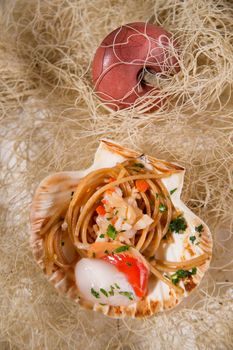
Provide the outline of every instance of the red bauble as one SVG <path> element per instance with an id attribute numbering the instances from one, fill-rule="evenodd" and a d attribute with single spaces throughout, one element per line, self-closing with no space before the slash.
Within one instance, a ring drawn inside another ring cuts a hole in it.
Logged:
<path id="1" fill-rule="evenodd" d="M 151 24 L 139 22 L 124 25 L 111 32 L 103 41 L 97 50 L 93 62 L 93 75 L 94 89 L 100 99 L 106 102 L 108 106 L 115 110 L 130 107 L 134 104 L 137 99 L 140 98 L 154 89 L 151 85 L 148 85 L 140 79 L 142 72 L 146 69 L 153 73 L 168 74 L 173 74 L 179 71 L 179 65 L 174 51 L 176 51 L 176 45 L 171 39 L 171 34 L 162 28 Z M 155 95 L 154 100 L 158 106 L 158 100 Z"/>

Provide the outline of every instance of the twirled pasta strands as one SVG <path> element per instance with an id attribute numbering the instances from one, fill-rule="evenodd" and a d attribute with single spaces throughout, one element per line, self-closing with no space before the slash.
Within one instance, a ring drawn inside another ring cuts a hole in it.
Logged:
<path id="1" fill-rule="evenodd" d="M 68 226 L 68 234 L 73 244 L 81 257 L 87 256 L 90 244 L 95 242 L 98 236 L 98 230 L 96 223 L 96 209 L 103 198 L 104 194 L 108 191 L 117 187 L 121 189 L 123 197 L 130 197 L 132 193 L 136 188 L 136 180 L 145 180 L 149 188 L 138 193 L 137 205 L 142 212 L 152 218 L 153 222 L 145 228 L 137 231 L 135 235 L 129 239 L 125 239 L 130 245 L 138 250 L 148 261 L 148 265 L 152 274 L 161 280 L 178 293 L 183 293 L 183 289 L 175 285 L 167 278 L 163 276 L 163 272 L 171 272 L 181 268 L 189 269 L 195 266 L 201 266 L 208 258 L 208 254 L 203 254 L 196 258 L 181 262 L 169 262 L 165 260 L 155 260 L 150 261 L 151 256 L 154 257 L 161 243 L 161 241 L 167 233 L 172 219 L 177 216 L 177 211 L 171 201 L 170 196 L 162 181 L 163 178 L 171 176 L 174 172 L 179 172 L 180 168 L 169 169 L 159 165 L 155 166 L 151 169 L 147 169 L 142 163 L 137 163 L 132 159 L 119 164 L 111 168 L 103 168 L 92 172 L 83 178 L 79 183 L 67 210 L 65 220 Z M 43 233 L 46 234 L 45 244 L 46 256 L 47 261 L 52 261 L 59 266 L 67 266 L 67 262 L 63 254 L 59 244 L 59 224 L 55 222 L 59 219 L 59 212 L 56 218 L 47 223 Z M 161 211 L 160 206 L 166 209 Z M 119 239 L 123 237 L 120 233 Z"/>

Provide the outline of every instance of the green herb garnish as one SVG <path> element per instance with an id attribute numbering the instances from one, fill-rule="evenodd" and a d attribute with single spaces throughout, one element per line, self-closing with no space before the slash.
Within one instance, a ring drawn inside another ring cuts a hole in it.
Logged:
<path id="1" fill-rule="evenodd" d="M 134 166 L 141 168 L 142 168 L 146 167 L 141 163 L 134 163 Z"/>
<path id="2" fill-rule="evenodd" d="M 103 238 L 106 236 L 103 234 L 102 234 L 98 237 Z"/>
<path id="3" fill-rule="evenodd" d="M 160 204 L 159 206 L 159 210 L 160 212 L 164 212 L 168 209 L 167 208 L 164 204 Z"/>
<path id="4" fill-rule="evenodd" d="M 175 284 L 179 283 L 180 280 L 191 276 L 191 275 L 195 275 L 197 271 L 197 268 L 195 267 L 190 271 L 181 269 L 176 271 L 172 276 L 171 274 L 171 279 L 173 284 Z"/>
<path id="5" fill-rule="evenodd" d="M 107 249 L 103 252 L 106 254 L 109 254 L 109 251 Z"/>
<path id="6" fill-rule="evenodd" d="M 157 192 L 156 194 L 156 199 L 160 198 L 159 197 L 159 194 Z"/>
<path id="7" fill-rule="evenodd" d="M 115 290 L 114 286 L 111 285 L 110 287 L 110 291 L 108 291 L 108 294 L 111 296 L 115 295 L 114 294 L 114 288 Z"/>
<path id="8" fill-rule="evenodd" d="M 117 232 L 114 226 L 110 224 L 109 223 L 107 230 L 106 234 L 108 234 L 106 235 L 114 240 L 116 239 Z"/>
<path id="9" fill-rule="evenodd" d="M 133 300 L 133 293 L 131 292 L 127 292 L 123 291 L 118 293 L 121 295 L 126 296 L 129 300 Z"/>
<path id="10" fill-rule="evenodd" d="M 106 290 L 102 288 L 100 288 L 100 292 L 106 296 L 107 298 L 108 296 L 108 294 Z"/>
<path id="11" fill-rule="evenodd" d="M 112 252 L 117 253 L 123 252 L 129 250 L 130 247 L 128 245 L 124 245 L 122 246 L 121 246 L 113 250 L 115 251 Z"/>
<path id="12" fill-rule="evenodd" d="M 100 298 L 100 294 L 92 288 L 91 287 L 91 292 L 94 297 L 96 298 Z"/>
<path id="13" fill-rule="evenodd" d="M 131 263 L 127 261 L 126 264 L 128 266 L 132 266 L 132 263 Z"/>
<path id="14" fill-rule="evenodd" d="M 190 276 L 191 274 L 191 272 L 187 270 L 179 269 L 181 270 L 177 270 L 175 274 L 176 274 L 177 277 L 181 278 L 185 278 Z"/>
<path id="15" fill-rule="evenodd" d="M 173 188 L 175 189 L 170 190 L 170 195 L 172 195 L 177 189 L 178 188 Z"/>
<path id="16" fill-rule="evenodd" d="M 193 242 L 197 239 L 196 238 L 195 236 L 190 236 L 189 238 L 192 243 L 195 243 Z"/>
<path id="17" fill-rule="evenodd" d="M 195 266 L 193 269 L 192 267 L 191 274 L 191 275 L 195 275 L 197 272 L 197 268 Z"/>
<path id="18" fill-rule="evenodd" d="M 182 233 L 186 230 L 187 226 L 187 224 L 185 218 L 181 216 L 177 217 L 176 219 L 172 220 L 169 226 L 169 227 L 172 233 L 173 232 L 178 233 Z"/>
<path id="19" fill-rule="evenodd" d="M 195 227 L 195 231 L 201 233 L 202 232 L 204 228 L 202 224 L 200 224 L 200 225 Z"/>
<path id="20" fill-rule="evenodd" d="M 171 280 L 174 285 L 175 283 L 175 285 L 179 283 L 180 279 L 179 278 L 175 276 L 171 276 Z"/>
<path id="21" fill-rule="evenodd" d="M 120 289 L 119 285 L 116 283 L 113 284 L 115 285 L 117 289 Z"/>

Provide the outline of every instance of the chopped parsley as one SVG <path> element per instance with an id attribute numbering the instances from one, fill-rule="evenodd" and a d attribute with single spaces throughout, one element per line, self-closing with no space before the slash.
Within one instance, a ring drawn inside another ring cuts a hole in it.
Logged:
<path id="1" fill-rule="evenodd" d="M 195 275 L 197 272 L 197 268 L 195 266 L 193 269 L 192 267 L 191 274 L 191 275 Z"/>
<path id="2" fill-rule="evenodd" d="M 113 250 L 115 251 L 112 252 L 117 253 L 123 252 L 129 250 L 130 247 L 128 245 L 124 245 L 122 246 L 121 246 Z"/>
<path id="3" fill-rule="evenodd" d="M 204 228 L 202 224 L 200 224 L 200 225 L 195 227 L 195 231 L 199 233 L 201 233 L 202 232 Z"/>
<path id="4" fill-rule="evenodd" d="M 160 204 L 159 206 L 159 210 L 160 212 L 164 212 L 168 209 L 167 208 L 164 204 Z"/>
<path id="5" fill-rule="evenodd" d="M 109 223 L 107 230 L 106 234 L 108 234 L 106 235 L 114 240 L 116 239 L 117 232 L 114 226 L 110 224 Z"/>
<path id="6" fill-rule="evenodd" d="M 170 195 L 172 195 L 177 189 L 178 188 L 173 188 L 175 189 L 170 190 Z"/>
<path id="7" fill-rule="evenodd" d="M 110 290 L 107 292 L 105 289 L 101 288 L 100 288 L 99 292 L 97 291 L 93 288 L 91 288 L 91 292 L 94 297 L 98 299 L 100 298 L 100 293 L 107 297 L 112 296 L 114 296 L 114 292 L 124 296 L 128 298 L 129 300 L 133 300 L 133 293 L 131 292 L 123 291 L 119 291 L 120 287 L 117 283 L 113 283 L 115 284 L 110 286 Z M 102 304 L 100 305 L 104 305 L 106 304 Z M 118 289 L 117 291 L 115 290 Z"/>
<path id="8" fill-rule="evenodd" d="M 108 296 L 108 294 L 106 290 L 102 288 L 100 288 L 100 292 L 106 296 L 107 298 Z"/>
<path id="9" fill-rule="evenodd" d="M 131 263 L 127 261 L 126 264 L 128 266 L 132 266 L 132 263 Z"/>
<path id="10" fill-rule="evenodd" d="M 100 294 L 96 291 L 95 292 L 94 288 L 91 288 L 91 292 L 94 297 L 96 298 L 100 298 Z"/>
<path id="11" fill-rule="evenodd" d="M 178 278 L 183 278 L 188 277 L 192 274 L 187 270 L 179 269 L 181 270 L 177 270 L 175 274 Z"/>
<path id="12" fill-rule="evenodd" d="M 103 234 L 102 234 L 98 237 L 103 238 L 106 236 Z"/>
<path id="13" fill-rule="evenodd" d="M 141 163 L 134 163 L 134 167 L 135 166 L 139 168 L 144 168 L 145 166 Z"/>
<path id="14" fill-rule="evenodd" d="M 196 241 L 196 236 L 190 236 L 189 238 L 192 243 L 194 243 L 195 239 Z"/>
<path id="15" fill-rule="evenodd" d="M 171 279 L 172 283 L 176 285 L 177 284 L 181 281 L 180 280 L 191 276 L 196 274 L 197 270 L 197 268 L 195 267 L 190 271 L 181 269 L 176 271 L 172 276 L 171 274 Z"/>
<path id="16" fill-rule="evenodd" d="M 187 226 L 187 224 L 185 218 L 181 216 L 177 217 L 176 219 L 172 220 L 169 226 L 170 231 L 173 232 L 178 233 L 182 233 L 186 230 Z"/>
<path id="17" fill-rule="evenodd" d="M 121 295 L 126 296 L 129 300 L 133 300 L 133 293 L 131 292 L 123 291 L 118 293 Z"/>
<path id="18" fill-rule="evenodd" d="M 107 249 L 103 252 L 106 254 L 109 254 L 109 251 Z"/>
<path id="19" fill-rule="evenodd" d="M 110 287 L 110 291 L 108 291 L 108 294 L 111 296 L 115 295 L 114 294 L 114 288 L 115 290 L 114 286 L 111 285 Z"/>
<path id="20" fill-rule="evenodd" d="M 156 199 L 160 198 L 159 197 L 159 194 L 157 192 L 156 194 Z"/>
<path id="21" fill-rule="evenodd" d="M 176 276 L 171 276 L 172 283 L 176 285 L 179 283 L 180 279 Z"/>

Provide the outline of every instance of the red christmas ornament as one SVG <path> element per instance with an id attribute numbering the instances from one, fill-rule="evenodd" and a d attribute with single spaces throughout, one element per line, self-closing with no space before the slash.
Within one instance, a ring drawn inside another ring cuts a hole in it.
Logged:
<path id="1" fill-rule="evenodd" d="M 135 22 L 119 27 L 108 35 L 102 42 L 95 54 L 93 62 L 93 75 L 94 89 L 97 95 L 101 100 L 106 102 L 109 107 L 116 110 L 126 108 L 133 105 L 137 99 L 151 92 L 155 87 L 148 85 L 143 80 L 143 72 L 147 70 L 155 74 L 173 74 L 179 71 L 179 65 L 177 59 L 177 46 L 171 39 L 171 34 L 161 27 L 146 23 L 140 22 Z M 153 101 L 158 106 L 158 99 L 155 94 Z"/>

